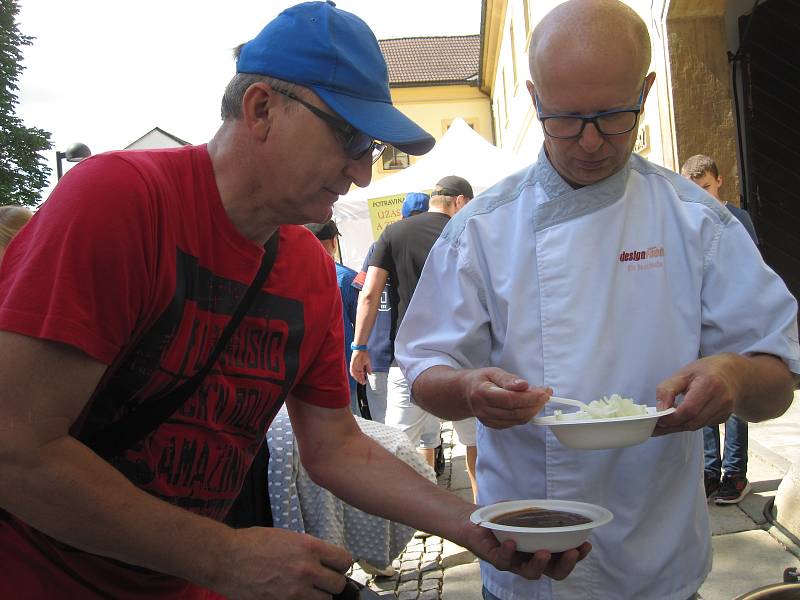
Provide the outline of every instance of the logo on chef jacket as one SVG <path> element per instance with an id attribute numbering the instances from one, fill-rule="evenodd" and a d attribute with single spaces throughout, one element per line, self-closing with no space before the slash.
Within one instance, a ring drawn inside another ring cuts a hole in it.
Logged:
<path id="1" fill-rule="evenodd" d="M 663 268 L 664 247 L 658 246 L 652 246 L 645 249 L 625 250 L 621 251 L 619 258 L 619 263 L 627 263 L 627 271 L 638 271 L 659 268 Z"/>

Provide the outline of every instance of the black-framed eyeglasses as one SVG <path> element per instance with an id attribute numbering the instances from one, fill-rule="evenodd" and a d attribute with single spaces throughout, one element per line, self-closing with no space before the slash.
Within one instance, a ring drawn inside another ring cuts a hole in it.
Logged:
<path id="1" fill-rule="evenodd" d="M 646 79 L 643 85 L 635 108 L 618 109 L 586 115 L 559 114 L 543 115 L 537 94 L 533 94 L 538 117 L 546 134 L 552 138 L 561 139 L 572 139 L 580 137 L 588 123 L 593 123 L 601 135 L 618 135 L 630 132 L 637 126 L 639 116 L 641 112 L 646 84 Z"/>
<path id="2" fill-rule="evenodd" d="M 345 153 L 351 160 L 361 160 L 367 153 L 371 153 L 371 160 L 373 164 L 378 160 L 385 149 L 386 144 L 373 139 L 359 131 L 346 121 L 334 115 L 325 112 L 290 92 L 273 88 L 274 91 L 291 99 L 301 104 L 313 114 L 325 122 L 337 133 L 342 137 Z"/>

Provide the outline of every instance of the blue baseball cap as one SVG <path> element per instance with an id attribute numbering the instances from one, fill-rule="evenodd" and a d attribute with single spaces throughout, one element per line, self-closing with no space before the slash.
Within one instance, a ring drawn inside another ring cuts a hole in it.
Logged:
<path id="1" fill-rule="evenodd" d="M 417 212 L 428 212 L 430 196 L 422 192 L 411 192 L 406 194 L 401 210 L 402 217 L 405 219 Z"/>
<path id="2" fill-rule="evenodd" d="M 392 105 L 386 64 L 376 38 L 366 23 L 357 16 L 339 9 L 330 0 L 326 2 L 305 2 L 284 10 L 252 40 L 242 46 L 237 63 L 237 72 L 270 76 L 311 89 L 338 115 L 364 134 L 413 155 L 425 154 L 435 145 L 434 138 Z"/>

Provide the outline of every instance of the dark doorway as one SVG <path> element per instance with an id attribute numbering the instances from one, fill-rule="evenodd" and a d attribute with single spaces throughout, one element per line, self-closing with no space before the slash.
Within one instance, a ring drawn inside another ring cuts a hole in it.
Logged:
<path id="1" fill-rule="evenodd" d="M 743 46 L 740 52 L 742 60 L 740 70 L 744 92 L 743 107 L 746 145 L 743 188 L 745 192 L 744 205 L 750 213 L 759 236 L 763 258 L 784 280 L 795 297 L 800 296 L 800 0 L 770 0 L 760 3 L 752 14 L 740 18 L 739 25 Z"/>

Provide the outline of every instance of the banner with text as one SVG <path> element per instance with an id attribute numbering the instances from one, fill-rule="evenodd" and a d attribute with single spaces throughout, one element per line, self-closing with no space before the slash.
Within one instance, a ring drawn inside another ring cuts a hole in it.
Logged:
<path id="1" fill-rule="evenodd" d="M 403 202 L 405 198 L 405 193 L 368 199 L 369 214 L 372 227 L 373 239 L 377 240 L 385 228 L 390 224 L 401 219 L 401 210 Z"/>

